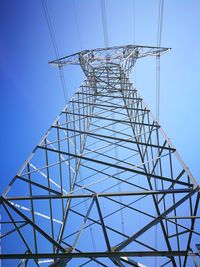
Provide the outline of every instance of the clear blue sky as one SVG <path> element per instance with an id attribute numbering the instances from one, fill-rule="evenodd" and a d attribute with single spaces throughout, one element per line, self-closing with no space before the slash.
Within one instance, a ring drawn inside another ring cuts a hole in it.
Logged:
<path id="1" fill-rule="evenodd" d="M 0 52 L 1 112 L 1 192 L 18 170 L 42 136 L 64 106 L 64 101 L 57 69 L 48 65 L 48 61 L 55 58 L 41 3 L 39 0 L 0 0 Z M 161 124 L 191 170 L 194 176 L 200 181 L 199 174 L 200 169 L 199 158 L 200 143 L 199 106 L 200 92 L 199 88 L 200 80 L 199 70 L 200 54 L 198 49 L 200 40 L 199 25 L 200 4 L 198 0 L 183 1 L 165 0 L 162 42 L 162 46 L 171 47 L 172 51 L 161 58 Z M 47 0 L 48 7 L 55 33 L 60 55 L 64 56 L 82 49 L 104 47 L 100 8 L 100 2 L 96 0 L 61 0 L 57 1 Z M 145 0 L 135 1 L 135 18 L 133 0 L 107 0 L 106 5 L 109 41 L 110 46 L 117 45 L 134 44 L 134 27 L 136 44 L 147 45 L 156 45 L 158 10 L 158 0 Z M 153 110 L 155 109 L 155 58 L 141 59 L 136 68 L 136 85 L 141 94 Z M 67 67 L 65 73 L 68 93 L 71 97 L 83 78 L 79 74 L 77 67 Z"/>

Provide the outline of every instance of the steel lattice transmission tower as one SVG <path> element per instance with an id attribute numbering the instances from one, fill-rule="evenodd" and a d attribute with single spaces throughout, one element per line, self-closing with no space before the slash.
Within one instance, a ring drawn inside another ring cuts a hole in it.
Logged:
<path id="1" fill-rule="evenodd" d="M 130 81 L 129 74 L 137 59 L 150 55 L 159 56 L 169 49 L 163 48 L 128 45 L 119 47 L 83 51 L 51 62 L 59 67 L 70 64 L 79 64 L 86 75 L 86 79 L 42 139 L 1 197 L 2 231 L 1 235 L 2 251 L 1 257 L 7 266 L 154 266 L 179 266 L 198 266 L 196 254 L 192 251 L 193 238 L 199 238 L 200 232 L 195 227 L 195 221 L 198 217 L 199 186 L 173 146 Z"/>

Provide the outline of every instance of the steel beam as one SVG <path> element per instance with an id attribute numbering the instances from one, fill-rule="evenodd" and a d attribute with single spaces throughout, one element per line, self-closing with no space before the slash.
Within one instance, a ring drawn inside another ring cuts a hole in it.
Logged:
<path id="1" fill-rule="evenodd" d="M 69 259 L 78 258 L 90 258 L 91 256 L 94 258 L 108 258 L 113 257 L 111 258 L 128 257 L 153 257 L 157 256 L 160 257 L 175 256 L 173 257 L 180 256 L 194 256 L 192 255 L 198 256 L 198 253 L 192 253 L 185 251 L 156 251 L 137 251 L 117 252 L 97 252 L 89 251 L 91 252 L 71 253 L 66 253 L 58 254 L 48 253 L 28 254 L 2 254 L 0 255 L 0 259 L 46 259 L 58 259 L 56 258 L 64 259 L 71 258 Z"/>

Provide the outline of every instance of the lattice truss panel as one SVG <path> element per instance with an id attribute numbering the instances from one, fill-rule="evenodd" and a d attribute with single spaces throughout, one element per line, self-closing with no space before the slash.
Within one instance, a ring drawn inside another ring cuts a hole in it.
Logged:
<path id="1" fill-rule="evenodd" d="M 188 257 L 193 238 L 200 237 L 199 228 L 195 226 L 195 216 L 197 216 L 199 199 L 198 185 L 157 122 L 130 81 L 121 65 L 114 64 L 109 62 L 95 66 L 74 96 L 33 152 L 22 168 L 12 181 L 1 199 L 2 230 L 1 234 L 2 254 L 3 259 L 19 259 L 15 261 L 3 260 L 11 266 L 76 266 L 154 266 L 156 256 L 157 266 L 195 266 L 192 257 Z"/>

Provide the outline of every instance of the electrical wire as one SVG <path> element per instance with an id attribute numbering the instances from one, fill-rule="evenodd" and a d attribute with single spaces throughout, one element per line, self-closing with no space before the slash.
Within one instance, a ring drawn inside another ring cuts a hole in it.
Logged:
<path id="1" fill-rule="evenodd" d="M 51 20 L 47 5 L 45 0 L 41 0 L 44 13 L 46 21 L 49 31 L 53 47 L 56 59 L 60 59 L 59 52 L 55 36 L 51 21 Z M 68 101 L 68 96 L 66 87 L 66 83 L 65 79 L 62 65 L 60 65 L 59 68 L 59 73 L 61 81 L 63 94 L 65 102 L 67 103 Z"/>
<path id="2" fill-rule="evenodd" d="M 156 58 L 156 118 L 158 122 L 160 118 L 160 55 L 157 55 Z M 164 0 L 159 0 L 159 5 L 158 20 L 157 37 L 157 47 L 159 47 L 161 46 L 162 34 L 163 22 L 164 4 Z"/>
<path id="3" fill-rule="evenodd" d="M 162 35 L 163 22 L 164 6 L 164 0 L 159 0 L 159 9 L 158 24 L 157 39 L 157 46 L 160 46 L 161 45 Z"/>
<path id="4" fill-rule="evenodd" d="M 104 40 L 104 44 L 105 48 L 109 47 L 109 40 L 108 33 L 107 24 L 107 20 L 106 9 L 105 0 L 100 0 L 101 8 L 101 14 L 102 22 L 103 30 Z"/>
<path id="5" fill-rule="evenodd" d="M 159 123 L 160 117 L 160 55 L 159 53 L 156 57 L 156 119 Z M 163 22 L 164 4 L 164 0 L 159 0 L 158 20 L 157 35 L 157 47 L 161 47 L 162 35 Z M 158 227 L 156 224 L 155 229 L 155 235 L 154 244 L 155 248 L 157 248 L 158 234 Z M 154 266 L 157 267 L 157 257 L 155 257 L 154 260 Z M 155 182 L 155 190 L 157 190 L 158 184 L 156 179 Z M 156 172 L 158 175 L 159 171 L 159 166 L 157 166 L 156 168 Z M 158 197 L 157 200 L 158 202 Z"/>
<path id="6" fill-rule="evenodd" d="M 135 16 L 136 12 L 135 11 L 135 0 L 133 0 L 133 43 L 135 46 L 135 34 L 136 36 L 135 31 L 135 27 L 136 29 L 135 24 L 136 21 Z"/>
<path id="7" fill-rule="evenodd" d="M 133 43 L 135 46 L 136 42 L 136 2 L 137 1 L 133 0 L 133 4 L 132 8 L 133 14 Z M 134 87 L 138 88 L 137 87 L 137 78 L 136 63 L 134 66 L 133 73 L 134 83 Z"/>

